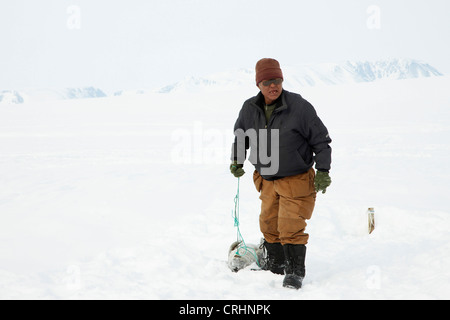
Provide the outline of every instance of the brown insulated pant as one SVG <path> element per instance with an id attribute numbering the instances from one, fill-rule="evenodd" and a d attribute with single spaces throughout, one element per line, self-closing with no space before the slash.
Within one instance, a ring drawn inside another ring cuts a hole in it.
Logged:
<path id="1" fill-rule="evenodd" d="M 310 219 L 315 205 L 316 194 L 314 184 L 315 171 L 311 168 L 308 172 L 301 174 L 280 179 L 273 181 L 264 180 L 256 170 L 253 176 L 256 189 L 260 194 L 261 203 L 260 228 L 266 241 L 271 243 L 292 244 L 307 244 L 309 235 L 305 231 L 306 225 L 306 220 Z"/>

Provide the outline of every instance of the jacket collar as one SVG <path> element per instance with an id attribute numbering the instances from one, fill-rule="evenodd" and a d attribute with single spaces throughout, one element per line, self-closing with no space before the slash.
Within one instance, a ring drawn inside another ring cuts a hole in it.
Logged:
<path id="1" fill-rule="evenodd" d="M 279 111 L 284 110 L 288 108 L 288 106 L 286 102 L 286 93 L 288 93 L 284 88 L 280 96 L 275 102 L 277 104 L 275 110 L 273 111 Z M 262 95 L 261 90 L 255 97 L 254 101 L 254 105 L 255 105 L 263 110 L 264 110 L 265 102 L 263 94 Z"/>

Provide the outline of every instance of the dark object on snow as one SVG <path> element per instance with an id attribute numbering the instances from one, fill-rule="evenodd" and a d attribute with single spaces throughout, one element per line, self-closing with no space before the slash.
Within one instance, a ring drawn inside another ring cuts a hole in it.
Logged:
<path id="1" fill-rule="evenodd" d="M 285 277 L 283 283 L 283 287 L 298 289 L 302 288 L 302 282 L 305 276 L 305 264 L 306 246 L 301 244 L 294 245 L 292 244 L 287 244 L 283 246 L 285 257 Z"/>
<path id="2" fill-rule="evenodd" d="M 263 244 L 266 251 L 264 267 L 263 268 L 264 270 L 268 270 L 275 274 L 284 275 L 285 263 L 285 258 L 284 254 L 283 247 L 280 243 L 270 243 L 264 240 Z"/>

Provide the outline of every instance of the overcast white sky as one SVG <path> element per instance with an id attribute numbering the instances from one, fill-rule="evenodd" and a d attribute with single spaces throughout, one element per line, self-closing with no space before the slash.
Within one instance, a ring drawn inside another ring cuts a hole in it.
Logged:
<path id="1" fill-rule="evenodd" d="M 414 58 L 426 61 L 442 72 L 450 74 L 450 1 L 446 0 L 307 0 L 133 0 L 2 0 L 0 7 L 0 90 L 33 87 L 65 87 L 96 86 L 108 92 L 121 89 L 153 88 L 177 81 L 188 75 L 199 76 L 236 68 L 252 68 L 260 57 L 275 57 L 284 65 L 351 60 L 372 60 L 396 57 Z"/>

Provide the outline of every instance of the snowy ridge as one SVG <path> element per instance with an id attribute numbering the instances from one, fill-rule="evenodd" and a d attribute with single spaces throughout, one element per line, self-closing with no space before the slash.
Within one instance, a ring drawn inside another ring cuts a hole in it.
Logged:
<path id="1" fill-rule="evenodd" d="M 80 88 L 51 89 L 39 89 L 11 90 L 6 90 L 0 91 L 0 103 L 19 104 L 28 102 L 33 101 L 45 101 L 58 100 L 79 99 L 105 97 L 107 96 L 103 91 L 97 88 L 93 87 L 84 87 Z"/>
<path id="2" fill-rule="evenodd" d="M 351 83 L 371 82 L 383 79 L 407 79 L 436 76 L 443 76 L 440 72 L 427 63 L 411 59 L 392 59 L 372 62 L 354 62 L 348 61 L 341 63 L 324 63 L 312 65 L 282 66 L 283 71 L 286 84 L 291 87 L 325 85 L 333 85 Z M 168 93 L 174 91 L 181 91 L 202 90 L 206 88 L 227 88 L 231 86 L 238 87 L 253 85 L 255 75 L 253 70 L 247 69 L 241 69 L 231 72 L 215 74 L 204 78 L 189 77 L 179 82 L 161 88 L 158 93 Z"/>
<path id="3" fill-rule="evenodd" d="M 24 100 L 21 94 L 18 92 L 14 90 L 5 90 L 0 92 L 0 103 L 17 104 L 23 103 L 25 101 Z"/>
<path id="4" fill-rule="evenodd" d="M 412 59 L 392 59 L 372 62 L 354 62 L 348 61 L 341 63 L 325 63 L 312 65 L 282 66 L 286 88 L 295 88 L 320 85 L 332 85 L 367 82 L 385 79 L 407 79 L 438 76 L 443 76 L 440 72 L 427 63 Z M 190 76 L 178 82 L 155 89 L 120 90 L 113 93 L 112 96 L 128 96 L 152 93 L 191 92 L 201 92 L 205 90 L 218 91 L 240 88 L 254 88 L 254 69 L 238 69 L 225 72 L 217 73 L 204 77 L 198 77 Z M 68 88 L 59 90 L 51 89 L 9 90 L 0 91 L 0 103 L 19 104 L 34 101 L 61 100 L 106 97 L 105 92 L 95 87 L 84 87 L 82 88 Z"/>

